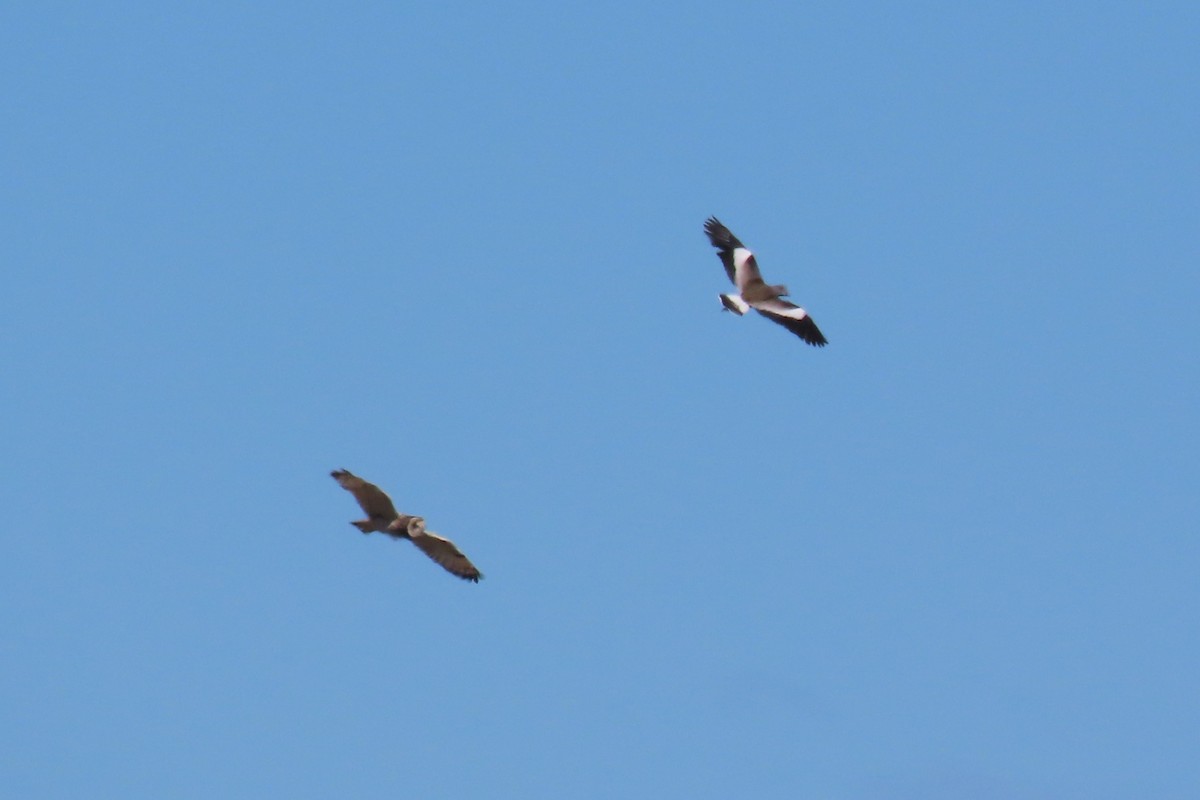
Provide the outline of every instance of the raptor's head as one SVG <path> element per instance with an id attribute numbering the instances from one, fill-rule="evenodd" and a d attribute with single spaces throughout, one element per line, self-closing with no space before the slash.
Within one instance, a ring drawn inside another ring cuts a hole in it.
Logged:
<path id="1" fill-rule="evenodd" d="M 388 526 L 388 532 L 398 535 L 410 537 L 419 535 L 425 532 L 425 523 L 422 517 L 411 515 L 401 515 Z"/>

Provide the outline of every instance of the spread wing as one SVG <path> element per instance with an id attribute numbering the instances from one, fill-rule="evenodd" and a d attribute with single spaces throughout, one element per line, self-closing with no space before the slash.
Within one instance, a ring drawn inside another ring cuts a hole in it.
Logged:
<path id="1" fill-rule="evenodd" d="M 779 297 L 751 304 L 763 316 L 781 325 L 804 340 L 808 344 L 819 347 L 827 345 L 827 340 L 804 309 Z"/>
<path id="2" fill-rule="evenodd" d="M 398 514 L 390 498 L 377 486 L 345 470 L 335 470 L 329 474 L 345 489 L 351 492 L 364 512 L 372 519 L 392 520 L 396 518 Z"/>
<path id="3" fill-rule="evenodd" d="M 451 573 L 466 580 L 477 582 L 484 576 L 457 547 L 453 542 L 430 532 L 423 531 L 411 537 L 412 542 L 433 560 Z"/>
<path id="4" fill-rule="evenodd" d="M 742 292 L 751 284 L 763 282 L 754 254 L 749 250 L 721 223 L 714 216 L 705 221 L 704 229 L 713 246 L 718 249 L 718 255 L 726 271 L 729 280 Z"/>

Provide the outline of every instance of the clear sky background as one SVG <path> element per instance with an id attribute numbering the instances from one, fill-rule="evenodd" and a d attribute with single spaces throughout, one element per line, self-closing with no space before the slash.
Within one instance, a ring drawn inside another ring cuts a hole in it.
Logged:
<path id="1" fill-rule="evenodd" d="M 19 3 L 0 11 L 2 280 L 0 783 L 9 797 L 1016 798 L 1200 797 L 1200 434 L 1200 147 L 1200 8 L 1194 3 L 1004 3 Z M 819 351 L 765 320 L 720 313 L 725 276 L 700 227 L 714 213 L 756 252 L 767 279 L 788 284 L 831 341 Z M 453 579 L 405 543 L 355 532 L 356 504 L 327 475 L 340 466 L 367 477 L 464 549 L 488 576 L 479 586 Z"/>

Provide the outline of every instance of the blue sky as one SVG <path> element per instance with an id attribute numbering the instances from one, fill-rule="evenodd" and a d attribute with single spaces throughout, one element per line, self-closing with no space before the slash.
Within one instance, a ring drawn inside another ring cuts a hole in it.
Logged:
<path id="1" fill-rule="evenodd" d="M 0 779 L 13 797 L 1011 798 L 1194 798 L 1200 790 L 1199 376 L 1199 11 L 1190 3 L 425 4 L 266 3 L 18 4 L 0 12 L 3 330 L 0 617 L 8 654 L 0 661 Z M 788 284 L 831 341 L 818 351 L 764 320 L 720 313 L 725 276 L 700 227 L 714 213 L 754 250 L 768 279 Z M 488 576 L 478 587 L 452 579 L 406 544 L 356 533 L 354 503 L 327 475 L 340 466 L 367 477 L 462 547 Z"/>

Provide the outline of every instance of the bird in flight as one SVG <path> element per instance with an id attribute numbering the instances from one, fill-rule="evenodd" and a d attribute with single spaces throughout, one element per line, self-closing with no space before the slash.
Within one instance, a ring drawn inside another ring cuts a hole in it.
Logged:
<path id="1" fill-rule="evenodd" d="M 408 539 L 428 556 L 452 574 L 469 581 L 477 582 L 484 576 L 451 541 L 425 530 L 423 517 L 398 513 L 388 495 L 375 485 L 343 469 L 334 471 L 330 473 L 340 486 L 353 494 L 368 519 L 354 521 L 350 523 L 366 534 L 381 532 L 398 539 Z"/>
<path id="2" fill-rule="evenodd" d="M 753 254 L 714 216 L 704 223 L 704 231 L 715 248 L 730 280 L 737 288 L 737 294 L 719 294 L 720 299 L 725 308 L 740 316 L 752 308 L 765 317 L 781 325 L 811 345 L 823 348 L 828 341 L 804 309 L 784 299 L 789 293 L 785 285 L 769 285 L 764 282 Z"/>

